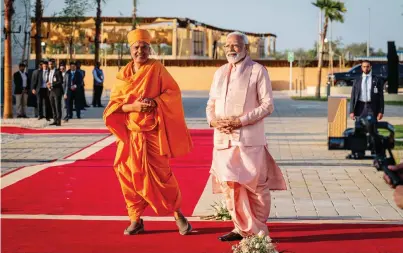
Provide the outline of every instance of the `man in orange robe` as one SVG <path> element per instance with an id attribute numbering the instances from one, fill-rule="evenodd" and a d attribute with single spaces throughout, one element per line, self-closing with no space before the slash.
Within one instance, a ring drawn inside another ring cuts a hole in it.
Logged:
<path id="1" fill-rule="evenodd" d="M 173 214 L 181 235 L 191 233 L 192 227 L 180 211 L 182 199 L 178 183 L 169 165 L 169 158 L 187 154 L 192 148 L 192 141 L 185 120 L 180 89 L 175 81 L 162 64 L 158 60 L 149 59 L 151 37 L 147 30 L 137 29 L 127 34 L 131 55 L 133 60 L 120 70 L 117 76 L 117 81 L 112 88 L 110 101 L 104 112 L 104 120 L 107 127 L 117 138 L 117 150 L 114 164 L 114 168 L 121 185 L 131 223 L 124 231 L 124 235 L 134 235 L 144 231 L 143 221 L 140 217 L 148 205 L 159 215 Z"/>

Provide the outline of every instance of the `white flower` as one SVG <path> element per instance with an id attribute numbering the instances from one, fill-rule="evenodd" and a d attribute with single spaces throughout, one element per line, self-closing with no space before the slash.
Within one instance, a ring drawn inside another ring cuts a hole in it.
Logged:
<path id="1" fill-rule="evenodd" d="M 223 200 L 221 202 L 222 207 L 225 208 L 226 208 L 226 202 L 227 201 Z"/>
<path id="2" fill-rule="evenodd" d="M 258 242 L 255 246 L 256 249 L 259 249 L 260 248 L 260 244 Z"/>
<path id="3" fill-rule="evenodd" d="M 259 239 L 260 238 L 263 238 L 265 236 L 265 232 L 261 230 L 258 234 Z"/>
<path id="4" fill-rule="evenodd" d="M 214 208 L 218 210 L 219 208 L 220 210 L 220 206 L 219 205 L 215 205 Z"/>
<path id="5" fill-rule="evenodd" d="M 218 211 L 214 212 L 214 216 L 218 216 L 218 212 L 216 212 Z"/>
<path id="6" fill-rule="evenodd" d="M 227 218 L 225 217 L 223 217 L 223 221 L 227 221 Z"/>
<path id="7" fill-rule="evenodd" d="M 272 240 L 269 235 L 267 235 L 266 240 L 267 242 L 271 242 Z"/>

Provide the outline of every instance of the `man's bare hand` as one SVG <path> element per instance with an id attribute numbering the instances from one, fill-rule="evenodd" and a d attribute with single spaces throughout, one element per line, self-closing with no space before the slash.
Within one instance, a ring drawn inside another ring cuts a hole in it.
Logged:
<path id="1" fill-rule="evenodd" d="M 378 113 L 377 118 L 378 122 L 380 120 L 382 120 L 383 116 L 383 114 L 382 113 Z"/>
<path id="2" fill-rule="evenodd" d="M 36 90 L 34 88 L 32 91 L 32 94 L 36 95 Z"/>
<path id="3" fill-rule="evenodd" d="M 229 134 L 230 132 L 228 128 L 228 120 L 226 119 L 215 119 L 210 122 L 210 123 L 212 127 L 217 129 L 218 130 L 223 133 Z"/>
<path id="4" fill-rule="evenodd" d="M 350 119 L 355 120 L 355 116 L 354 113 L 350 113 Z"/>
<path id="5" fill-rule="evenodd" d="M 388 168 L 392 171 L 393 171 L 399 176 L 402 181 L 403 179 L 403 163 L 401 163 L 395 166 L 393 165 L 388 166 Z M 385 174 L 384 173 L 384 177 L 383 177 L 386 183 L 390 185 L 392 188 L 393 186 L 389 177 Z"/>
<path id="6" fill-rule="evenodd" d="M 148 104 L 150 108 L 148 109 L 152 110 L 157 107 L 157 104 L 154 99 L 149 98 L 145 98 L 140 101 L 142 102 Z"/>
<path id="7" fill-rule="evenodd" d="M 402 185 L 398 185 L 400 186 L 397 186 L 394 192 L 394 200 L 396 204 L 399 208 L 403 209 L 403 187 Z"/>
<path id="8" fill-rule="evenodd" d="M 242 125 L 241 120 L 240 122 L 239 118 L 233 117 L 229 118 L 227 118 L 219 120 L 218 120 L 214 123 L 218 126 L 214 127 L 217 128 L 220 132 L 228 134 L 232 133 L 233 130 L 239 129 Z"/>

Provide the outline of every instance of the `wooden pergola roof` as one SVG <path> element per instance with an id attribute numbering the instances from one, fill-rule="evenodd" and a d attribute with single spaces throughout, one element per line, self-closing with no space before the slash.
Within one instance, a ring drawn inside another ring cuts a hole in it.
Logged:
<path id="1" fill-rule="evenodd" d="M 162 19 L 165 20 L 177 20 L 179 27 L 185 28 L 189 24 L 206 27 L 206 28 L 222 32 L 231 32 L 235 30 L 221 28 L 203 23 L 192 19 L 187 18 L 169 17 L 138 17 L 138 22 L 145 24 L 150 24 Z M 102 17 L 102 21 L 105 22 L 130 23 L 132 22 L 132 17 Z M 278 37 L 274 34 L 270 33 L 257 33 L 239 31 L 247 35 L 257 37 Z M 62 22 L 67 20 L 67 18 L 61 17 L 43 17 L 43 22 Z M 78 17 L 75 21 L 79 22 L 83 22 L 91 19 L 95 19 L 95 17 Z M 31 21 L 35 23 L 35 18 L 32 18 Z"/>

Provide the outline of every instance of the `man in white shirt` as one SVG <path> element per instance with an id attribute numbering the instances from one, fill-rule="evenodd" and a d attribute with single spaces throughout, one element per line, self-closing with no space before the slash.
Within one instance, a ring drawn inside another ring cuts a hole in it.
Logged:
<path id="1" fill-rule="evenodd" d="M 374 116 L 377 120 L 381 120 L 383 118 L 384 110 L 384 101 L 383 86 L 384 84 L 382 80 L 374 75 L 372 75 L 372 65 L 370 61 L 365 60 L 361 63 L 361 67 L 363 74 L 355 80 L 352 89 L 350 105 L 350 118 L 354 120 L 359 117 L 365 117 L 369 115 Z"/>
<path id="2" fill-rule="evenodd" d="M 47 85 L 49 75 L 48 62 L 43 60 L 42 65 L 42 69 L 37 73 L 37 77 L 33 83 L 33 87 L 31 87 L 32 91 L 33 94 L 37 95 L 38 103 L 37 102 L 38 108 L 38 120 L 45 118 L 44 115 L 45 113 L 46 119 L 49 122 L 51 117 L 52 119 L 52 112 L 49 97 L 49 89 Z M 44 104 L 45 106 L 45 112 L 44 114 L 43 107 Z"/>
<path id="3" fill-rule="evenodd" d="M 61 104 L 63 93 L 63 77 L 61 72 L 57 69 L 56 68 L 55 61 L 56 60 L 52 59 L 49 62 L 49 75 L 47 84 L 49 91 L 49 97 L 52 110 L 54 122 L 49 125 L 61 126 L 62 110 L 62 102 Z"/>
<path id="4" fill-rule="evenodd" d="M 14 88 L 14 93 L 16 100 L 17 114 L 17 118 L 27 118 L 26 114 L 26 110 L 28 99 L 29 82 L 27 73 L 25 71 L 25 67 L 26 67 L 24 63 L 20 63 L 19 66 L 19 71 L 15 72 L 13 76 Z"/>
<path id="5" fill-rule="evenodd" d="M 94 82 L 93 93 L 93 99 L 92 103 L 93 107 L 103 107 L 103 105 L 101 103 L 101 99 L 103 88 L 104 78 L 104 74 L 101 68 L 99 67 L 101 66 L 100 62 L 97 62 L 93 71 Z"/>

